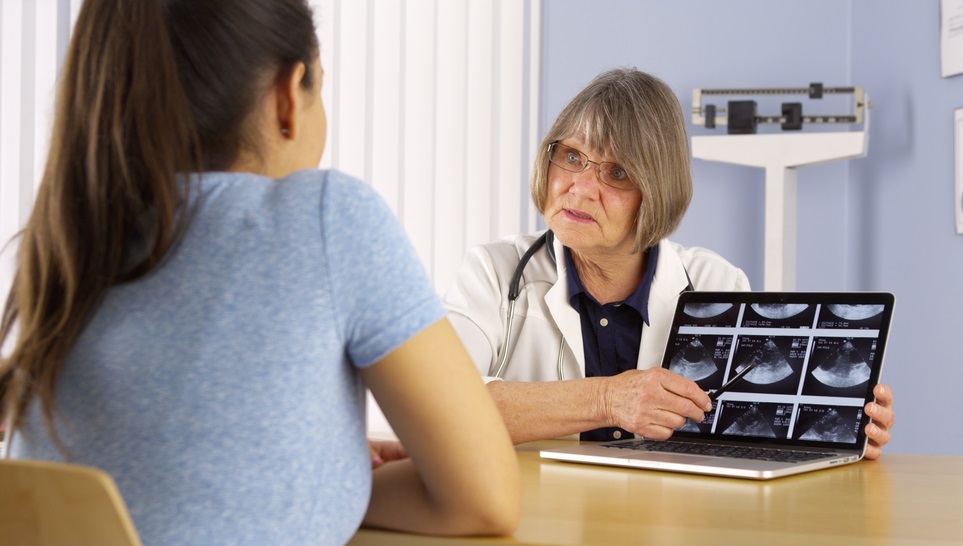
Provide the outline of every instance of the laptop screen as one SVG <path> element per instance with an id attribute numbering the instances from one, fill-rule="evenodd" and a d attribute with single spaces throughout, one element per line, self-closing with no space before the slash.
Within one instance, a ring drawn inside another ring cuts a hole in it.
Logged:
<path id="1" fill-rule="evenodd" d="M 754 360 L 756 366 L 720 396 L 702 422 L 689 421 L 673 435 L 677 438 L 698 437 L 740 442 L 804 445 L 833 449 L 862 449 L 865 439 L 864 429 L 869 420 L 863 408 L 873 397 L 872 390 L 879 380 L 894 303 L 893 294 L 874 292 L 689 292 L 681 293 L 662 366 L 694 381 L 706 392 L 716 390 Z"/>

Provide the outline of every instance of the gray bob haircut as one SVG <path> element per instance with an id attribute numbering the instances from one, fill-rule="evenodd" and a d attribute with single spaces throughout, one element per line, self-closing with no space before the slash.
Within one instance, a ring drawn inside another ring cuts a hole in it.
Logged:
<path id="1" fill-rule="evenodd" d="M 677 96 L 662 80 L 633 68 L 611 70 L 598 75 L 564 108 L 542 142 L 536 156 L 531 182 L 531 194 L 537 210 L 542 213 L 548 195 L 549 147 L 553 142 L 573 137 L 582 137 L 595 154 L 602 155 L 609 151 L 640 189 L 642 198 L 636 221 L 635 251 L 653 246 L 676 230 L 691 200 L 692 192 L 688 142 L 683 114 Z"/>

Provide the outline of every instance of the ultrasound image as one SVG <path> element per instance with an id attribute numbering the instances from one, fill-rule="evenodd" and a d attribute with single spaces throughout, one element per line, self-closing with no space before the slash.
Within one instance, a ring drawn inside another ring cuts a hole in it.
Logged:
<path id="1" fill-rule="evenodd" d="M 668 349 L 673 352 L 669 365 L 669 370 L 694 381 L 703 389 L 718 388 L 722 382 L 722 372 L 728 359 L 732 340 L 731 336 L 701 335 L 679 335 L 675 342 L 675 346 Z"/>
<path id="2" fill-rule="evenodd" d="M 797 315 L 808 308 L 808 304 L 763 304 L 752 304 L 753 310 L 763 317 L 776 320 L 783 320 Z"/>
<path id="3" fill-rule="evenodd" d="M 687 303 L 683 309 L 683 314 L 680 319 L 680 326 L 735 327 L 738 317 L 739 306 L 727 303 Z"/>
<path id="4" fill-rule="evenodd" d="M 744 377 L 745 381 L 757 384 L 772 384 L 782 380 L 792 375 L 793 371 L 787 360 L 773 341 L 768 338 L 763 345 L 754 351 L 749 362 L 755 360 L 760 363 Z M 737 373 L 749 363 L 737 366 Z"/>
<path id="5" fill-rule="evenodd" d="M 724 303 L 690 303 L 685 305 L 684 310 L 687 315 L 698 318 L 709 318 L 719 315 L 732 308 L 732 304 Z"/>
<path id="6" fill-rule="evenodd" d="M 793 434 L 794 438 L 804 440 L 855 444 L 858 438 L 857 434 L 863 414 L 862 408 L 845 406 L 822 406 L 801 404 L 798 409 L 797 418 Z"/>
<path id="7" fill-rule="evenodd" d="M 862 397 L 866 395 L 868 384 L 872 374 L 872 360 L 875 355 L 876 340 L 860 338 L 816 338 L 804 387 L 803 394 Z"/>
<path id="8" fill-rule="evenodd" d="M 722 410 L 719 416 L 718 430 L 726 435 L 749 436 L 767 438 L 787 438 L 792 412 L 792 404 L 741 402 L 728 402 L 723 403 Z"/>
<path id="9" fill-rule="evenodd" d="M 677 429 L 677 431 L 699 433 L 710 433 L 711 431 L 713 422 L 715 418 L 718 407 L 718 401 L 713 401 L 713 407 L 712 411 L 705 414 L 703 420 L 699 422 L 697 422 L 687 418 L 685 424 L 681 427 Z"/>
<path id="10" fill-rule="evenodd" d="M 843 388 L 857 385 L 869 380 L 871 369 L 861 354 L 856 350 L 851 341 L 845 339 L 841 345 L 832 351 L 813 372 L 814 376 L 821 382 L 832 387 Z"/>
<path id="11" fill-rule="evenodd" d="M 837 316 L 849 320 L 862 320 L 879 315 L 884 309 L 884 305 L 878 305 L 868 304 L 864 305 L 854 304 L 827 304 L 828 310 Z"/>
<path id="12" fill-rule="evenodd" d="M 731 388 L 731 392 L 745 392 L 779 394 L 797 394 L 802 371 L 802 366 L 809 338 L 787 337 L 756 337 L 744 336 L 739 339 L 739 345 L 733 361 L 738 363 L 728 376 L 733 376 L 754 360 L 759 363 Z"/>
<path id="13" fill-rule="evenodd" d="M 776 434 L 771 425 L 767 422 L 765 417 L 757 407 L 753 407 L 741 415 L 737 420 L 723 431 L 723 434 L 775 438 Z"/>
<path id="14" fill-rule="evenodd" d="M 717 372 L 719 368 L 708 351 L 704 346 L 698 337 L 694 339 L 673 357 L 669 369 L 675 373 L 696 381 L 703 379 Z"/>
<path id="15" fill-rule="evenodd" d="M 884 306 L 877 304 L 830 304 L 823 306 L 816 327 L 831 329 L 880 329 Z"/>
<path id="16" fill-rule="evenodd" d="M 745 311 L 742 325 L 746 327 L 787 328 L 803 328 L 812 326 L 815 316 L 815 306 L 804 304 L 793 304 L 789 303 L 775 304 L 760 304 L 751 304 Z"/>

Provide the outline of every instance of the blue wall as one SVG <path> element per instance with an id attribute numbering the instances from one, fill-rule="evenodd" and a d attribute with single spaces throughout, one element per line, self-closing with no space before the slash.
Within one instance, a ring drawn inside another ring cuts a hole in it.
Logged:
<path id="1" fill-rule="evenodd" d="M 897 295 L 897 311 L 882 380 L 893 387 L 897 397 L 897 426 L 887 452 L 963 454 L 963 427 L 955 417 L 957 394 L 963 391 L 963 356 L 955 342 L 963 336 L 963 237 L 955 234 L 953 219 L 953 109 L 963 106 L 963 75 L 943 80 L 939 75 L 939 2 L 935 0 L 810 0 L 790 3 L 767 0 L 601 1 L 551 0 L 543 3 L 541 129 L 544 133 L 562 107 L 597 73 L 616 66 L 633 66 L 661 77 L 676 91 L 687 113 L 694 87 L 796 87 L 819 81 L 828 86 L 862 85 L 873 103 L 868 157 L 800 169 L 798 176 L 799 224 L 797 286 L 800 290 L 889 290 Z M 759 169 L 693 160 L 695 195 L 684 222 L 673 238 L 681 243 L 712 248 L 745 270 L 755 288 L 763 287 L 764 173 Z M 827 112 L 849 111 L 849 104 L 833 103 Z M 723 133 L 690 126 L 690 135 Z"/>

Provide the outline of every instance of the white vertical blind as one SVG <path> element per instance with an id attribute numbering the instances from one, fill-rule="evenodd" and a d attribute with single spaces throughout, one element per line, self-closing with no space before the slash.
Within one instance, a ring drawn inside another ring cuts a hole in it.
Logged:
<path id="1" fill-rule="evenodd" d="M 403 138 L 402 107 L 404 96 L 400 91 L 403 79 L 401 58 L 403 36 L 401 21 L 404 7 L 402 2 L 379 2 L 377 9 L 371 11 L 371 55 L 366 64 L 370 80 L 370 91 L 367 95 L 370 115 L 366 116 L 365 127 L 369 133 L 365 150 L 369 150 L 368 171 L 364 179 L 373 185 L 395 211 L 399 211 L 402 192 L 400 170 L 403 154 Z"/>
<path id="2" fill-rule="evenodd" d="M 436 153 L 436 124 L 435 95 L 436 63 L 435 46 L 437 38 L 435 0 L 406 0 L 402 22 L 404 39 L 402 43 L 402 85 L 400 90 L 404 98 L 402 105 L 403 139 L 399 144 L 403 155 L 399 166 L 401 189 L 401 198 L 397 212 L 414 244 L 415 248 L 429 272 L 432 270 L 434 235 L 433 231 L 434 223 L 431 217 L 434 186 L 434 161 Z"/>
<path id="3" fill-rule="evenodd" d="M 536 0 L 311 0 L 316 12 L 326 76 L 323 94 L 329 119 L 328 147 L 321 166 L 335 168 L 365 180 L 383 196 L 404 226 L 440 294 L 446 289 L 468 247 L 509 234 L 534 229 L 536 216 L 526 190 L 537 137 L 540 2 Z"/>
<path id="4" fill-rule="evenodd" d="M 466 242 L 480 242 L 491 238 L 496 229 L 493 219 L 496 208 L 491 197 L 495 178 L 494 157 L 495 128 L 493 123 L 494 97 L 494 45 L 495 27 L 493 2 L 469 1 L 466 56 L 466 94 L 465 98 L 466 124 L 472 130 L 466 131 L 465 198 L 466 202 L 464 219 Z"/>
<path id="5" fill-rule="evenodd" d="M 24 30 L 24 2 L 15 0 L 0 3 L 0 245 L 5 245 L 21 226 L 24 219 L 20 205 L 23 184 L 21 174 L 23 157 L 32 157 L 32 153 L 22 150 L 25 144 L 21 136 L 23 129 L 31 121 L 22 119 L 22 95 L 29 93 L 32 82 L 23 77 L 23 52 L 27 34 Z M 5 267 L 4 288 L 8 286 L 11 274 Z M 3 255 L 9 258 L 9 248 Z"/>
<path id="6" fill-rule="evenodd" d="M 337 110 L 333 111 L 334 117 L 332 125 L 340 128 L 336 138 L 329 138 L 332 148 L 332 158 L 336 165 L 342 165 L 344 170 L 354 173 L 359 177 L 365 175 L 365 121 L 367 108 L 365 93 L 356 92 L 351 86 L 355 86 L 359 89 L 369 88 L 365 60 L 369 57 L 367 32 L 357 32 L 353 29 L 366 29 L 369 13 L 367 1 L 354 0 L 337 3 L 334 22 L 338 27 L 335 32 L 340 47 L 332 48 L 332 53 L 335 57 L 335 70 L 328 73 L 326 83 L 335 87 Z M 356 62 L 359 58 L 363 62 Z"/>
<path id="7" fill-rule="evenodd" d="M 468 0 L 447 0 L 438 2 L 437 24 L 435 95 L 436 139 L 434 152 L 422 163 L 427 166 L 433 163 L 434 192 L 420 197 L 433 196 L 433 222 L 436 227 L 430 274 L 441 283 L 452 278 L 465 249 L 465 212 L 467 205 L 465 198 L 466 134 L 468 129 L 466 119 L 467 44 L 468 14 Z"/>
<path id="8" fill-rule="evenodd" d="M 0 0 L 0 311 L 4 305 L 12 281 L 17 247 L 14 237 L 28 220 L 36 191 L 42 178 L 51 133 L 57 77 L 71 29 L 81 0 Z M 4 455 L 5 445 L 0 432 L 0 456 Z M 0 347 L 0 351 L 7 351 L 11 339 L 8 344 Z"/>
<path id="9" fill-rule="evenodd" d="M 80 0 L 1 0 L 0 5 L 0 292 L 5 298 L 11 282 L 16 245 L 9 243 L 25 223 L 30 213 L 37 188 L 41 180 L 46 159 L 52 123 L 57 76 L 69 36 L 70 29 L 80 5 Z"/>
<path id="10" fill-rule="evenodd" d="M 524 4 L 516 2 L 501 2 L 497 7 L 496 23 L 496 56 L 499 75 L 495 101 L 497 144 L 494 155 L 498 158 L 496 173 L 497 211 L 496 228 L 499 233 L 517 232 L 522 216 L 516 217 L 504 212 L 522 209 L 521 193 L 517 188 L 523 156 L 525 110 L 528 104 L 523 96 L 524 86 L 524 56 L 518 53 L 524 51 Z"/>

